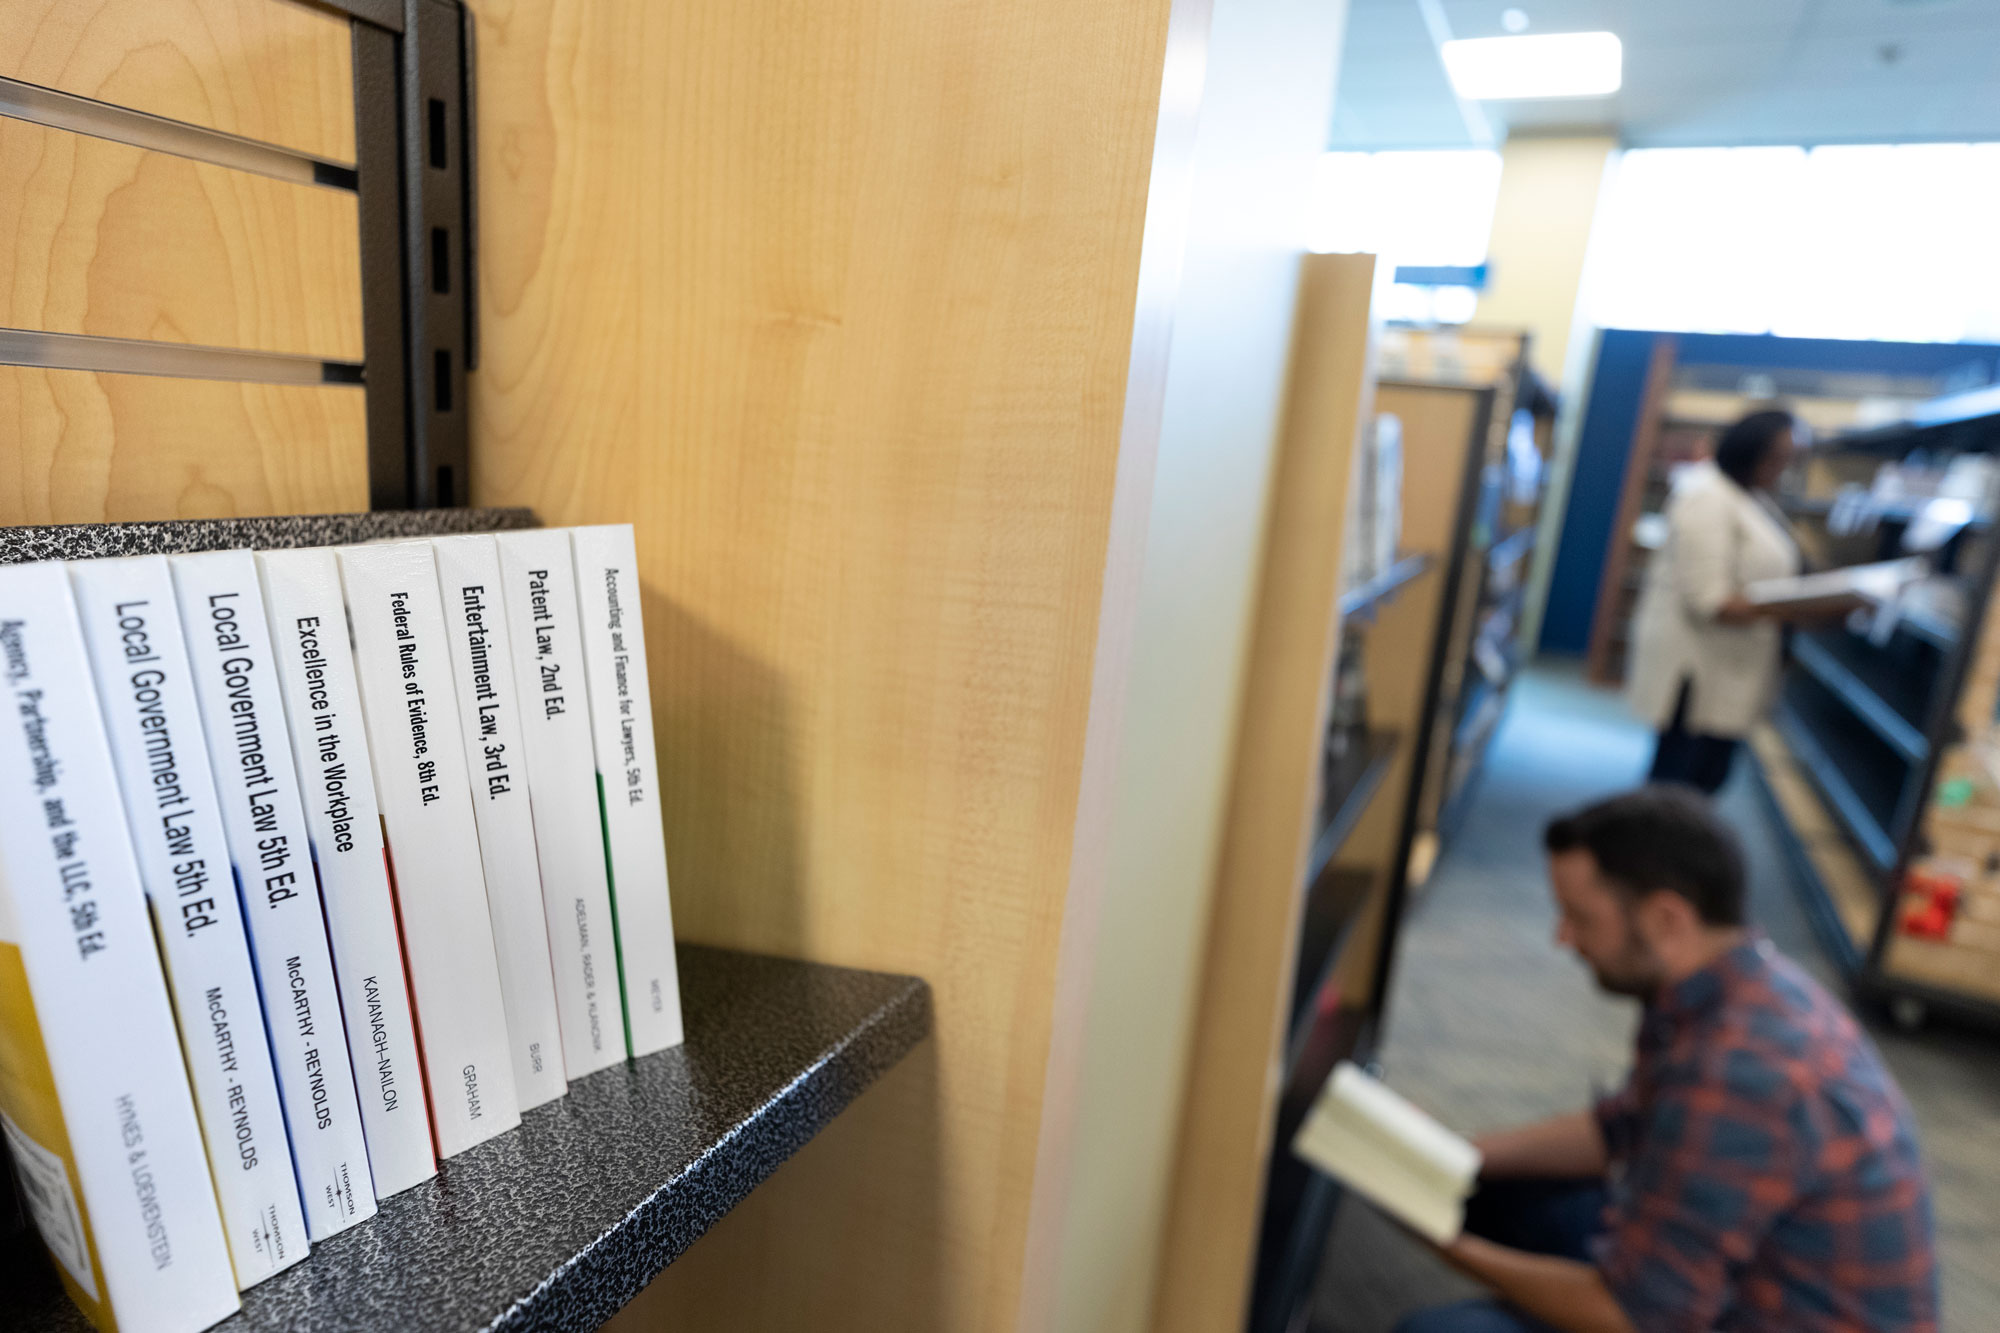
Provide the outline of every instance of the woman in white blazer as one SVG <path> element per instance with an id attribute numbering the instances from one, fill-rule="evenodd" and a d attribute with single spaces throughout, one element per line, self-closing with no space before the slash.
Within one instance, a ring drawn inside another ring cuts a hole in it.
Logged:
<path id="1" fill-rule="evenodd" d="M 1667 539 L 1650 561 L 1634 616 L 1627 701 L 1659 734 L 1649 780 L 1684 783 L 1713 795 L 1725 782 L 1740 741 L 1773 702 L 1780 678 L 1783 649 L 1780 614 L 1748 603 L 1743 590 L 1753 581 L 1799 574 L 1801 555 L 1770 493 L 1792 457 L 1802 427 L 1790 413 L 1774 410 L 1750 414 L 1723 433 L 1712 460 L 1684 469 L 1666 503 Z"/>

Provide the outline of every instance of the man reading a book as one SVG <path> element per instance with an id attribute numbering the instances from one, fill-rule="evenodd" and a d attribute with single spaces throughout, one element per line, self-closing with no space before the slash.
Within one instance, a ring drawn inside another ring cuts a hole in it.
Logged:
<path id="1" fill-rule="evenodd" d="M 1687 789 L 1650 786 L 1553 821 L 1545 831 L 1549 873 L 1560 914 L 1559 940 L 1590 965 L 1603 989 L 1639 998 L 1645 1007 L 1628 1085 L 1591 1109 L 1483 1137 L 1481 1187 L 1468 1206 L 1466 1233 L 1443 1249 L 1446 1259 L 1493 1290 L 1496 1298 L 1425 1311 L 1405 1320 L 1400 1333 L 1710 1333 L 1936 1333 L 1939 1317 L 1929 1191 L 1908 1106 L 1874 1049 L 1842 1006 L 1744 920 L 1745 873 L 1739 844 L 1703 798 Z"/>

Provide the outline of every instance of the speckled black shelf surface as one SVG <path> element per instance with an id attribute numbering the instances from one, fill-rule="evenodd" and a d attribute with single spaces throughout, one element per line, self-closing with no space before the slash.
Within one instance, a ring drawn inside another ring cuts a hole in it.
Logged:
<path id="1" fill-rule="evenodd" d="M 380 510 L 363 513 L 115 523 L 0 527 L 0 564 L 56 559 L 72 560 L 144 554 L 169 554 L 240 548 L 271 549 L 350 544 L 384 539 L 499 531 L 539 526 L 532 511 L 522 508 L 468 508 L 417 510 Z"/>
<path id="2" fill-rule="evenodd" d="M 309 1260 L 247 1291 L 241 1313 L 216 1326 L 217 1333 L 275 1330 L 580 1330 L 601 1324 L 931 1031 L 930 990 L 918 979 L 683 945 L 679 953 L 686 1045 L 573 1082 L 567 1097 L 524 1114 L 522 1126 L 446 1162 L 438 1178 L 383 1202 L 376 1217 L 314 1248 Z M 28 1240 L 29 1257 L 0 1279 L 0 1329 L 89 1330 L 89 1325 L 58 1287 L 38 1244 Z"/>

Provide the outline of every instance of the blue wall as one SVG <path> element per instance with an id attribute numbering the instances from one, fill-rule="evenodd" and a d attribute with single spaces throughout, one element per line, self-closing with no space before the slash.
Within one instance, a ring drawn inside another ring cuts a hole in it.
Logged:
<path id="1" fill-rule="evenodd" d="M 1540 646 L 1545 652 L 1582 656 L 1587 651 L 1598 592 L 1601 568 L 1619 505 L 1626 465 L 1638 419 L 1656 333 L 1608 329 L 1602 335 L 1572 472 L 1566 512 L 1544 612 Z"/>
<path id="2" fill-rule="evenodd" d="M 1918 343 L 1786 338 L 1758 335 L 1676 334 L 1679 344 L 1677 365 L 1718 365 L 1756 369 L 1780 368 L 1897 375 L 1945 375 L 1969 369 L 1977 375 L 1971 386 L 1994 380 L 2000 361 L 2000 346 L 1969 343 Z"/>
<path id="3" fill-rule="evenodd" d="M 1602 335 L 1579 439 L 1562 532 L 1549 589 L 1540 642 L 1543 652 L 1581 656 L 1587 652 L 1602 570 L 1616 516 L 1655 339 L 1666 335 L 1650 331 L 1607 330 Z M 1897 343 L 1678 333 L 1677 365 L 1726 365 L 1750 370 L 1779 368 L 1905 375 L 1948 375 L 1968 372 L 1973 383 L 2000 380 L 2000 347 L 1981 344 Z"/>

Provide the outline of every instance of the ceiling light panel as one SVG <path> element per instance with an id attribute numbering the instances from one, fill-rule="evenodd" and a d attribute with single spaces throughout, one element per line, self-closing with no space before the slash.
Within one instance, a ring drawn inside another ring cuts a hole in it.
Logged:
<path id="1" fill-rule="evenodd" d="M 1622 42 L 1611 32 L 1576 32 L 1452 40 L 1441 44 L 1441 57 L 1456 94 L 1467 100 L 1509 100 L 1605 96 L 1617 92 L 1622 85 Z"/>

